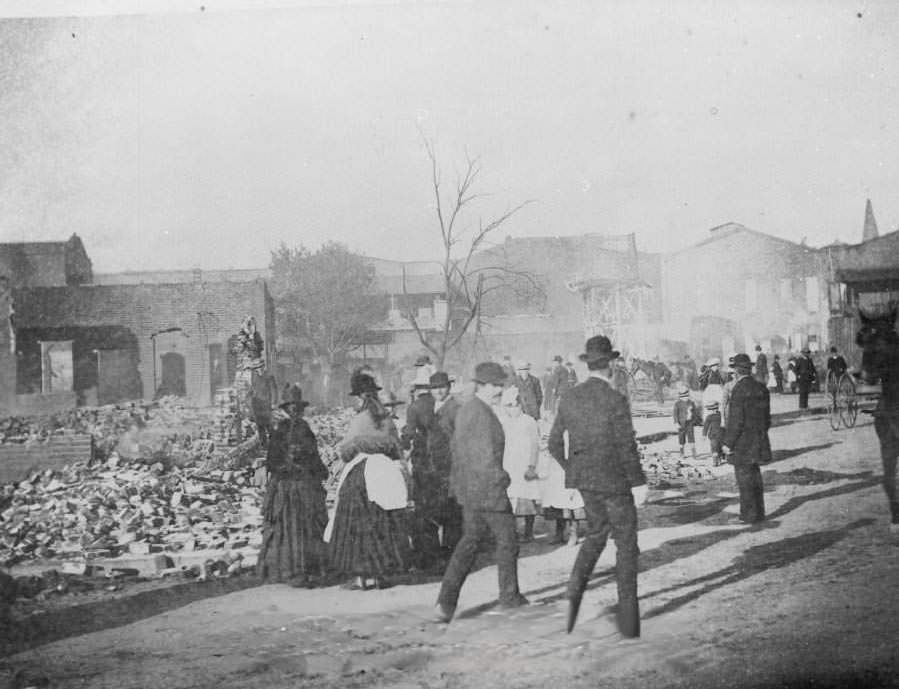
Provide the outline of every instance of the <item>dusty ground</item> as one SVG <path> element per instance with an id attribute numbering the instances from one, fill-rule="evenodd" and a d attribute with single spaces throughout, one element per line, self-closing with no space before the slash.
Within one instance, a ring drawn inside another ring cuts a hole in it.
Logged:
<path id="1" fill-rule="evenodd" d="M 768 521 L 761 529 L 726 524 L 737 506 L 731 477 L 680 487 L 681 495 L 655 491 L 642 513 L 640 594 L 643 620 L 643 639 L 623 641 L 605 608 L 614 602 L 613 547 L 604 552 L 573 635 L 564 634 L 564 584 L 576 550 L 570 547 L 551 548 L 538 541 L 522 551 L 519 580 L 532 605 L 517 612 L 497 614 L 492 605 L 496 591 L 495 567 L 485 566 L 468 578 L 456 620 L 447 627 L 428 622 L 439 584 L 434 582 L 370 592 L 349 592 L 337 588 L 309 591 L 273 585 L 226 593 L 113 628 L 56 641 L 0 660 L 0 685 L 22 686 L 48 679 L 51 687 L 177 688 L 330 687 L 586 687 L 899 686 L 899 614 L 895 572 L 899 570 L 899 547 L 890 540 L 877 443 L 869 415 L 860 417 L 857 429 L 833 432 L 822 415 L 789 421 L 771 430 L 776 460 L 765 468 Z"/>

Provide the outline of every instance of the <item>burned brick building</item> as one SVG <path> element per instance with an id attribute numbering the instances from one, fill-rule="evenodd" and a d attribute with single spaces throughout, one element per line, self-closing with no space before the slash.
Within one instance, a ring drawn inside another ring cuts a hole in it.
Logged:
<path id="1" fill-rule="evenodd" d="M 249 275 L 191 271 L 187 273 L 119 274 L 100 278 L 105 284 L 96 284 L 90 262 L 77 235 L 66 243 L 0 244 L 0 274 L 7 291 L 0 291 L 14 315 L 0 342 L 1 394 L 0 406 L 21 413 L 47 411 L 81 404 L 94 405 L 133 399 L 150 399 L 165 394 L 182 395 L 197 406 L 211 403 L 218 389 L 230 386 L 237 365 L 232 350 L 233 340 L 245 316 L 253 314 L 265 343 L 275 343 L 274 305 L 265 280 Z"/>

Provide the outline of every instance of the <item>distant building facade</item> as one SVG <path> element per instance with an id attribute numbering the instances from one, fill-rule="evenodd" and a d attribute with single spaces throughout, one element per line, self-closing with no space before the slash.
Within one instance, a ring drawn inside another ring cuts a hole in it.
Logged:
<path id="1" fill-rule="evenodd" d="M 6 413 L 40 413 L 81 404 L 104 404 L 171 393 L 181 395 L 193 404 L 206 405 L 214 399 L 217 390 L 231 385 L 236 365 L 232 349 L 234 337 L 247 314 L 255 316 L 271 364 L 275 339 L 274 304 L 259 271 L 164 271 L 94 275 L 91 262 L 80 239 L 74 234 L 67 242 L 0 243 L 0 311 L 5 317 L 0 332 L 0 410 Z"/>
<path id="2" fill-rule="evenodd" d="M 689 343 L 689 353 L 703 359 L 713 356 L 724 357 L 739 351 L 752 352 L 756 344 L 765 351 L 778 353 L 797 352 L 806 345 L 814 352 L 823 349 L 828 338 L 828 319 L 827 284 L 820 251 L 812 248 L 753 230 L 736 223 L 729 223 L 712 229 L 708 239 L 679 251 L 663 256 L 661 264 L 661 289 L 664 330 L 671 339 Z"/>

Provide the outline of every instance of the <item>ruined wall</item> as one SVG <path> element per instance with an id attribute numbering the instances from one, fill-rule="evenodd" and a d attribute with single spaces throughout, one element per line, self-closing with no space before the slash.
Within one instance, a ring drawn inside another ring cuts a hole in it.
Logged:
<path id="1" fill-rule="evenodd" d="M 10 320 L 13 296 L 10 282 L 6 277 L 0 276 L 0 415 L 11 413 L 15 395 L 17 370 L 14 343 L 14 334 Z"/>
<path id="2" fill-rule="evenodd" d="M 33 360 L 35 343 L 42 337 L 49 339 L 62 332 L 74 335 L 74 348 L 80 352 L 96 349 L 122 350 L 122 338 L 132 341 L 136 371 L 143 398 L 152 398 L 161 382 L 163 357 L 171 353 L 183 358 L 185 395 L 195 404 L 209 404 L 212 392 L 210 353 L 215 349 L 227 358 L 229 340 L 237 331 L 245 315 L 254 315 L 266 344 L 266 355 L 271 365 L 275 337 L 273 303 L 263 280 L 246 283 L 216 283 L 198 282 L 189 284 L 85 286 L 22 289 L 15 292 L 19 327 L 30 334 L 23 351 L 20 347 L 20 360 Z M 115 326 L 121 336 L 113 340 L 95 337 L 98 331 Z M 33 371 L 29 368 L 19 378 L 19 386 L 26 389 L 32 385 Z M 82 387 L 90 382 L 88 372 L 80 377 Z"/>

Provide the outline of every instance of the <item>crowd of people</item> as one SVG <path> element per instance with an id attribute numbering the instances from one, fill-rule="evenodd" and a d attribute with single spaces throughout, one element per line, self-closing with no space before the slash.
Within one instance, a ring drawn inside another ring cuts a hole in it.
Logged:
<path id="1" fill-rule="evenodd" d="M 338 447 L 340 465 L 335 505 L 329 518 L 322 484 L 327 475 L 311 430 L 302 417 L 306 403 L 298 386 L 287 387 L 273 419 L 268 452 L 269 481 L 264 504 L 264 538 L 258 566 L 263 577 L 304 587 L 336 583 L 355 589 L 383 588 L 414 570 L 442 577 L 434 620 L 447 623 L 454 616 L 460 592 L 480 550 L 493 543 L 498 571 L 499 607 L 513 608 L 528 604 L 518 585 L 517 562 L 520 542 L 532 540 L 538 514 L 555 527 L 551 543 L 577 543 L 579 522 L 584 536 L 568 584 L 568 629 L 574 626 L 587 582 L 610 534 L 616 541 L 619 630 L 628 638 L 641 633 L 637 600 L 637 508 L 648 494 L 627 397 L 620 381 L 620 355 L 605 336 L 590 337 L 580 358 L 587 368 L 587 379 L 579 381 L 571 361 L 558 357 L 541 382 L 526 361 L 480 362 L 473 371 L 473 393 L 460 400 L 453 392 L 454 379 L 421 356 L 408 403 L 384 392 L 370 368 L 354 372 L 350 385 L 356 413 Z M 695 451 L 694 427 L 699 423 L 716 456 L 733 465 L 739 493 L 741 523 L 755 524 L 765 519 L 760 465 L 771 460 L 769 376 L 779 363 L 775 356 L 770 370 L 759 348 L 754 359 L 744 352 L 733 356 L 724 372 L 718 360 L 710 360 L 697 374 L 704 410 L 701 414 L 688 386 L 682 388 L 673 411 L 682 452 L 687 444 Z M 547 453 L 540 453 L 541 426 L 549 428 Z"/>

